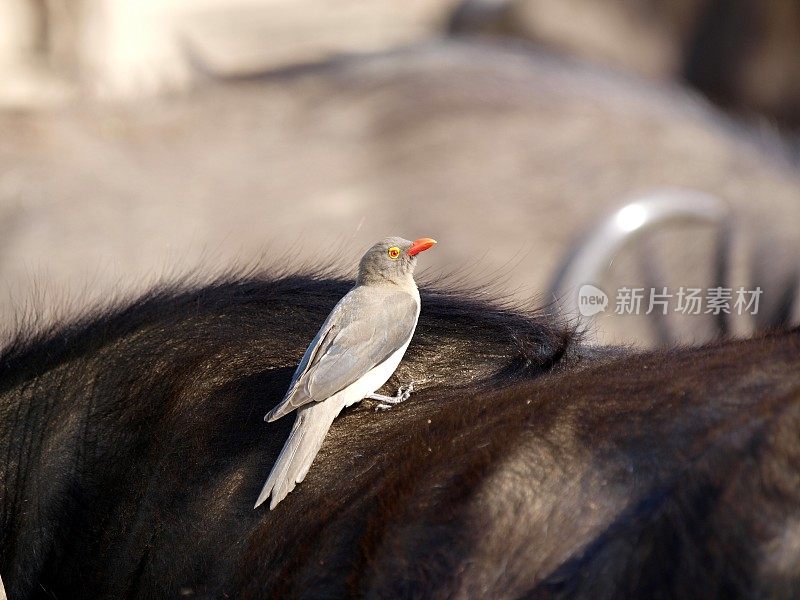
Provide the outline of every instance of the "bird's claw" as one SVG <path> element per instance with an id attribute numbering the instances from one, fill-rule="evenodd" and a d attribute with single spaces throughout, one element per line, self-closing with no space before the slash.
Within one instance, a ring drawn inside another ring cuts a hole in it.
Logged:
<path id="1" fill-rule="evenodd" d="M 406 388 L 400 387 L 398 389 L 397 395 L 397 399 L 402 402 L 408 399 L 411 395 L 414 389 L 414 383 L 412 380 Z"/>
<path id="2" fill-rule="evenodd" d="M 376 406 L 375 411 L 381 411 L 390 409 L 394 405 L 401 403 L 409 399 L 414 389 L 414 384 L 412 380 L 406 388 L 399 387 L 397 392 L 394 398 L 390 400 L 386 397 L 381 397 L 386 399 L 381 403 Z"/>

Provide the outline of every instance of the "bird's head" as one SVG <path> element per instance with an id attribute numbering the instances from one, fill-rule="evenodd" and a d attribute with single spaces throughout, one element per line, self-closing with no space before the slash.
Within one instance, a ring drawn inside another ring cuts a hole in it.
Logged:
<path id="1" fill-rule="evenodd" d="M 418 254 L 434 246 L 437 242 L 430 238 L 422 238 L 412 241 L 397 237 L 389 237 L 372 246 L 362 257 L 359 265 L 358 280 L 359 284 L 382 283 L 391 283 L 402 284 L 412 278 Z"/>

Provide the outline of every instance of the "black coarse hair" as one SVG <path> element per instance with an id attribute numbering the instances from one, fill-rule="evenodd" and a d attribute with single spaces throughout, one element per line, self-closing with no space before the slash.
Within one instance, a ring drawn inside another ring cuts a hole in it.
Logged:
<path id="1" fill-rule="evenodd" d="M 0 571 L 11 598 L 254 598 L 427 597 L 555 598 L 792 596 L 800 587 L 796 524 L 800 509 L 800 336 L 797 331 L 776 332 L 753 339 L 642 353 L 586 348 L 574 329 L 546 314 L 493 300 L 490 290 L 463 291 L 445 278 L 437 288 L 422 285 L 423 308 L 415 337 L 386 391 L 414 380 L 417 390 L 407 402 L 381 413 L 367 401 L 345 410 L 333 425 L 305 481 L 272 511 L 251 506 L 287 436 L 292 417 L 265 424 L 261 417 L 283 396 L 297 362 L 325 316 L 353 282 L 329 272 L 232 275 L 202 284 L 159 286 L 138 299 L 48 327 L 22 328 L 0 355 Z"/>

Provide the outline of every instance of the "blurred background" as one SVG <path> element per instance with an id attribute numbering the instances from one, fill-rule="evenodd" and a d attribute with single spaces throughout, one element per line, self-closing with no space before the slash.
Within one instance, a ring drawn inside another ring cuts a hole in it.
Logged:
<path id="1" fill-rule="evenodd" d="M 740 335 L 800 321 L 797 248 L 800 231 L 800 2 L 787 0 L 3 0 L 0 11 L 0 326 L 8 332 L 25 315 L 49 319 L 82 306 L 141 291 L 156 281 L 190 272 L 211 275 L 241 265 L 352 263 L 369 244 L 388 235 L 436 237 L 441 244 L 423 259 L 422 281 L 493 285 L 492 292 L 580 318 L 591 342 L 643 345 L 699 342 L 721 334 Z M 732 290 L 728 310 L 679 311 L 680 288 Z M 590 315 L 580 303 L 580 288 L 590 284 L 609 298 L 605 309 Z M 736 290 L 760 291 L 758 310 L 735 310 Z M 643 288 L 642 308 L 625 315 L 624 290 Z M 651 289 L 671 294 L 669 307 L 653 306 Z"/>

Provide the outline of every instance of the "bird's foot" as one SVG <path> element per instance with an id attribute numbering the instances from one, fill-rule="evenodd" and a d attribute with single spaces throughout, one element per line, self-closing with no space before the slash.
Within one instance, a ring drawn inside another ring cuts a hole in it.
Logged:
<path id="1" fill-rule="evenodd" d="M 404 402 L 410 397 L 414 389 L 414 384 L 412 380 L 407 387 L 399 387 L 397 393 L 394 397 L 377 394 L 372 394 L 366 398 L 377 400 L 381 403 L 375 407 L 376 411 L 389 409 L 394 405 Z"/>

